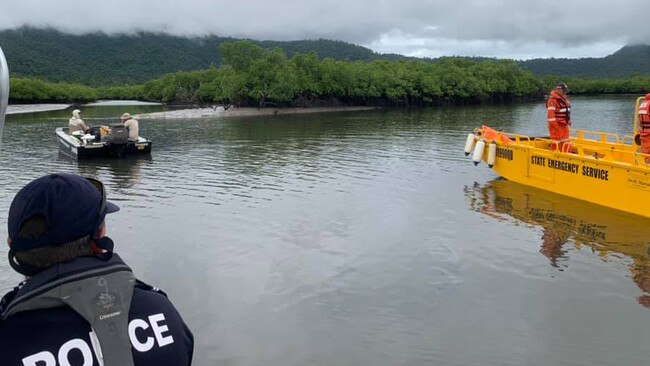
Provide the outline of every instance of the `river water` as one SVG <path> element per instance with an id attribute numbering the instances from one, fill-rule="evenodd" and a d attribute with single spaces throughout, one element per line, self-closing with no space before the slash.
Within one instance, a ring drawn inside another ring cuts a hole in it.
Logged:
<path id="1" fill-rule="evenodd" d="M 73 172 L 101 179 L 107 186 L 109 197 L 123 209 L 107 218 L 109 234 L 116 242 L 116 250 L 133 267 L 138 277 L 165 290 L 196 335 L 195 365 L 647 365 L 650 361 L 650 220 L 630 215 L 501 180 L 483 164 L 474 167 L 462 151 L 467 132 L 483 124 L 514 132 L 545 135 L 545 109 L 542 103 L 502 106 L 380 111 L 222 119 L 140 121 L 140 134 L 155 141 L 151 158 L 76 162 L 59 155 L 53 128 L 66 123 L 70 110 L 8 116 L 0 159 L 0 236 L 6 236 L 6 211 L 15 192 L 30 180 L 49 172 Z M 630 133 L 634 96 L 574 99 L 574 128 Z M 161 110 L 160 106 L 115 107 L 97 106 L 80 109 L 90 124 L 111 123 L 123 112 L 137 113 Z M 20 279 L 2 259 L 0 263 L 0 291 L 10 290 Z"/>

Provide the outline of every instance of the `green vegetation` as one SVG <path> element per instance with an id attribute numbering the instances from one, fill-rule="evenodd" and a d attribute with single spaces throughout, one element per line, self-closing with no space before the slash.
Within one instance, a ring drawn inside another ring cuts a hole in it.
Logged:
<path id="1" fill-rule="evenodd" d="M 52 83 L 41 80 L 30 78 L 12 78 L 10 86 L 10 101 L 17 102 L 38 102 L 42 101 L 63 102 L 79 102 L 92 101 L 97 99 L 101 96 L 95 88 L 90 87 L 77 84 L 59 83 Z"/>
<path id="2" fill-rule="evenodd" d="M 221 43 L 220 49 L 223 65 L 199 71 L 173 73 L 138 86 L 94 88 L 57 84 L 53 87 L 37 83 L 30 79 L 16 79 L 12 84 L 10 99 L 15 102 L 34 100 L 62 100 L 69 96 L 75 101 L 101 98 L 138 99 L 170 103 L 217 104 L 248 106 L 303 106 L 344 104 L 367 105 L 423 105 L 447 103 L 473 103 L 511 100 L 515 98 L 538 98 L 544 93 L 544 83 L 530 73 L 521 69 L 514 61 L 496 60 L 480 62 L 456 58 L 443 59 L 436 63 L 428 63 L 421 61 L 393 61 L 349 62 L 318 58 L 315 53 L 297 54 L 290 58 L 280 49 L 268 50 L 246 41 Z M 64 85 L 65 95 L 57 95 L 55 89 Z M 39 94 L 33 88 L 45 90 Z"/>
<path id="3" fill-rule="evenodd" d="M 281 49 L 268 50 L 247 41 L 222 42 L 219 47 L 222 65 L 198 71 L 183 71 L 169 74 L 142 84 L 130 86 L 90 87 L 77 84 L 51 83 L 31 78 L 12 78 L 10 98 L 12 102 L 32 102 L 55 101 L 80 102 L 102 99 L 135 99 L 177 104 L 210 105 L 214 104 L 263 107 L 268 106 L 376 105 L 385 106 L 410 106 L 494 102 L 499 102 L 523 99 L 539 99 L 559 81 L 567 82 L 575 94 L 631 93 L 642 94 L 650 90 L 650 77 L 637 76 L 621 79 L 604 79 L 562 78 L 555 76 L 536 77 L 530 72 L 522 69 L 514 60 L 472 60 L 460 58 L 444 58 L 434 63 L 418 60 L 339 61 L 329 58 L 319 59 L 315 53 L 295 54 L 290 57 Z"/>
<path id="4" fill-rule="evenodd" d="M 559 80 L 568 84 L 571 90 L 571 94 L 584 94 L 588 95 L 605 94 L 645 94 L 650 92 L 650 76 L 638 76 L 623 78 L 609 78 L 595 79 L 575 78 L 564 78 L 545 76 L 543 79 L 549 91 Z"/>

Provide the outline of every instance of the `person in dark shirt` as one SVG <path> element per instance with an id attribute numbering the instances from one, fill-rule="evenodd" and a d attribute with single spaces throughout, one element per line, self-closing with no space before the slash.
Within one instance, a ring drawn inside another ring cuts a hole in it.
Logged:
<path id="1" fill-rule="evenodd" d="M 128 366 L 135 365 L 191 365 L 193 353 L 193 335 L 165 293 L 136 279 L 132 271 L 113 250 L 113 242 L 106 236 L 105 215 L 120 209 L 107 200 L 103 184 L 97 180 L 69 174 L 52 174 L 34 180 L 19 191 L 11 203 L 8 220 L 9 263 L 13 269 L 26 276 L 26 280 L 4 296 L 0 302 L 0 365 L 43 366 L 76 365 Z"/>

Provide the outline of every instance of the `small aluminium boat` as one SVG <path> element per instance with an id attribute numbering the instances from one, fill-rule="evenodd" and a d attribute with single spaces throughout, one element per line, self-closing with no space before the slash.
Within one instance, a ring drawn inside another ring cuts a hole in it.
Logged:
<path id="1" fill-rule="evenodd" d="M 559 143 L 548 138 L 536 137 L 497 131 L 487 126 L 483 126 L 467 136 L 465 151 L 466 155 L 471 154 L 475 165 L 483 161 L 499 175 L 508 180 L 646 217 L 650 217 L 650 167 L 646 162 L 646 157 L 650 162 L 650 156 L 638 152 L 639 147 L 638 140 L 631 136 L 620 136 L 610 133 L 580 130 L 572 131 L 569 152 L 563 152 Z M 635 132 L 638 123 L 635 119 Z"/>
<path id="2" fill-rule="evenodd" d="M 64 127 L 56 128 L 55 132 L 59 143 L 60 150 L 66 154 L 81 159 L 97 157 L 120 157 L 133 154 L 151 154 L 152 142 L 142 137 L 138 137 L 138 141 L 129 141 L 127 131 L 122 124 L 111 125 L 107 133 L 101 133 L 99 127 L 95 127 L 91 129 L 90 133 L 85 134 L 78 132 L 73 133 L 73 135 L 68 134 L 68 128 Z"/>

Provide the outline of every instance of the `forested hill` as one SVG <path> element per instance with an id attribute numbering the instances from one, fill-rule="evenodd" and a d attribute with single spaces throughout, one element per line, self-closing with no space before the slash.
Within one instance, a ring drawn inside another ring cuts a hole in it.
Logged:
<path id="1" fill-rule="evenodd" d="M 232 38 L 213 36 L 194 38 L 185 38 L 156 33 L 139 33 L 131 35 L 108 35 L 101 33 L 74 35 L 64 33 L 51 29 L 21 28 L 16 30 L 0 31 L 0 43 L 5 53 L 12 75 L 20 77 L 33 77 L 55 82 L 64 82 L 98 86 L 137 84 L 158 78 L 165 74 L 181 71 L 204 70 L 212 65 L 219 66 L 221 62 L 219 47 L 220 43 L 236 41 Z M 636 75 L 650 75 L 650 46 L 626 46 L 612 55 L 602 58 L 560 59 L 536 59 L 518 62 L 521 67 L 538 75 L 552 75 L 591 78 L 620 77 Z M 304 54 L 315 51 L 320 59 L 329 58 L 345 61 L 363 61 L 413 59 L 401 55 L 376 53 L 369 49 L 345 42 L 322 40 L 285 41 L 249 41 L 266 49 L 279 47 L 290 57 L 297 53 Z M 424 61 L 437 62 L 436 58 Z M 473 58 L 475 62 L 484 58 Z"/>
<path id="2" fill-rule="evenodd" d="M 23 77 L 35 77 L 51 81 L 59 81 L 79 83 L 89 85 L 113 85 L 141 83 L 161 76 L 168 73 L 205 69 L 212 65 L 216 66 L 220 65 L 219 45 L 236 39 L 214 36 L 195 38 L 186 38 L 154 33 L 140 33 L 133 35 L 108 35 L 101 33 L 74 35 L 64 33 L 51 29 L 21 28 L 20 29 L 0 31 L 0 45 L 4 50 L 12 75 Z M 308 53 L 315 50 L 319 57 L 351 61 L 361 60 L 366 61 L 381 59 L 404 59 L 404 56 L 378 54 L 369 49 L 341 41 L 321 40 L 312 40 L 280 42 L 250 41 L 265 48 L 281 48 L 290 56 L 296 53 Z"/>
<path id="3" fill-rule="evenodd" d="M 554 59 L 534 59 L 520 62 L 520 66 L 525 69 L 529 70 L 538 75 L 547 75 L 570 76 L 589 78 L 623 77 L 637 75 L 641 75 L 646 76 L 650 75 L 650 45 L 635 45 L 633 46 L 626 46 L 614 53 L 603 58 L 591 58 L 569 59 L 562 58 Z"/>

